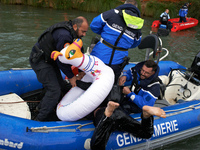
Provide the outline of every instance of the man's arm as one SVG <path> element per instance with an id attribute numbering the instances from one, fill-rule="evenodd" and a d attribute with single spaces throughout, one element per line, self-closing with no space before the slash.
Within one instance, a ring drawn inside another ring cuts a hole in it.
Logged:
<path id="1" fill-rule="evenodd" d="M 138 107 L 142 109 L 142 107 L 146 105 L 151 106 L 153 106 L 155 102 L 158 98 L 159 97 L 156 97 L 151 93 L 148 91 L 144 91 L 146 90 L 141 89 L 137 95 L 133 92 L 129 93 L 127 96 L 129 99 L 129 101 L 134 102 Z"/>
<path id="2" fill-rule="evenodd" d="M 70 32 L 65 29 L 58 29 L 53 32 L 53 36 L 55 40 L 56 46 L 55 44 L 56 48 L 57 51 L 61 51 L 64 47 L 65 44 L 68 43 L 72 43 L 73 41 L 72 34 L 71 36 Z M 70 83 L 72 86 L 72 87 L 76 86 L 76 78 L 73 73 L 71 67 L 71 65 L 69 64 L 65 64 L 61 63 L 57 58 L 57 64 L 58 66 L 62 71 L 68 78 Z"/>
<path id="3" fill-rule="evenodd" d="M 133 79 L 132 74 L 131 67 L 128 71 L 122 73 L 124 74 L 119 78 L 119 85 L 123 85 L 126 81 L 129 81 Z"/>

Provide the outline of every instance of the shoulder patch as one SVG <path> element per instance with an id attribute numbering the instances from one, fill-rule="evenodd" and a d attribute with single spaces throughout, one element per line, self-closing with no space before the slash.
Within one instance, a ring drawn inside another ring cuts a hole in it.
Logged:
<path id="1" fill-rule="evenodd" d="M 115 9 L 114 8 L 114 11 L 117 15 L 119 12 L 119 10 Z"/>

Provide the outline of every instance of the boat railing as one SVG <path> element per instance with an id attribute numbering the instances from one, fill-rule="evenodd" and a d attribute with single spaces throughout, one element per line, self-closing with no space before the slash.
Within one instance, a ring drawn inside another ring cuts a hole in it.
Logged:
<path id="1" fill-rule="evenodd" d="M 163 60 L 165 58 L 169 55 L 169 53 L 168 49 L 164 48 L 162 48 L 162 51 L 165 51 L 167 53 L 160 58 L 159 57 L 159 61 Z M 153 51 L 149 53 L 149 56 L 153 55 Z M 145 60 L 146 60 L 146 59 L 145 58 Z"/>
<path id="2" fill-rule="evenodd" d="M 45 126 L 39 127 L 34 127 L 28 128 L 27 126 L 26 132 L 30 132 L 28 131 L 35 132 L 41 132 L 45 133 L 52 132 L 76 132 L 77 130 L 84 131 L 93 131 L 94 129 L 94 127 L 84 129 L 80 129 L 85 126 L 91 125 L 93 124 L 92 120 L 91 122 L 83 124 L 71 124 L 67 125 L 55 126 L 49 127 Z M 77 128 L 73 129 L 68 129 L 68 127 L 74 127 L 77 126 Z"/>

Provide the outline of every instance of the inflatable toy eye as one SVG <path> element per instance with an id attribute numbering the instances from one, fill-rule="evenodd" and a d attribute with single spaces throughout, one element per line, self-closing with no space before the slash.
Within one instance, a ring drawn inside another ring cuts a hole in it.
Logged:
<path id="1" fill-rule="evenodd" d="M 77 50 L 70 50 L 68 59 L 69 59 L 74 56 L 74 55 L 76 51 Z"/>

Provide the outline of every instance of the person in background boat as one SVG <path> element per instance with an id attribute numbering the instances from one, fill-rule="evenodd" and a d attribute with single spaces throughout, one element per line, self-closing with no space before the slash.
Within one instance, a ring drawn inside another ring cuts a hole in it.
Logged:
<path id="1" fill-rule="evenodd" d="M 135 67 L 130 68 L 127 72 L 123 72 L 123 74 L 119 79 L 119 85 L 123 85 L 126 81 L 132 81 L 130 89 L 129 87 L 124 87 L 123 89 L 123 93 L 126 97 L 124 99 L 122 104 L 121 105 L 125 110 L 128 114 L 133 113 L 137 113 L 142 112 L 142 109 L 144 105 L 146 105 L 153 106 L 155 102 L 158 98 L 160 95 L 160 80 L 158 76 L 160 68 L 159 67 L 153 60 L 149 60 L 138 63 Z"/>
<path id="2" fill-rule="evenodd" d="M 85 36 L 89 26 L 87 19 L 81 16 L 80 16 L 72 20 L 58 23 L 49 27 L 39 38 L 37 43 L 33 46 L 32 51 L 29 58 L 30 64 L 37 76 L 38 80 L 42 83 L 45 90 L 45 94 L 43 98 L 38 107 L 39 109 L 39 113 L 35 119 L 39 121 L 47 121 L 48 117 L 56 106 L 60 99 L 62 95 L 66 93 L 71 87 L 75 87 L 77 78 L 73 73 L 71 69 L 71 65 L 63 64 L 57 58 L 56 62 L 52 60 L 50 56 L 52 51 L 56 50 L 59 51 L 63 49 L 66 43 L 72 43 L 76 39 Z M 69 78 L 70 85 L 63 79 L 60 70 Z M 84 74 L 84 72 L 79 72 L 79 80 Z M 84 51 L 82 48 L 82 52 Z"/>
<path id="3" fill-rule="evenodd" d="M 141 118 L 141 122 L 138 121 L 133 118 L 126 113 L 119 105 L 120 104 L 112 101 L 109 101 L 107 106 L 108 107 L 99 109 L 96 113 L 96 118 L 101 118 L 96 121 L 96 127 L 92 136 L 90 146 L 92 150 L 103 150 L 105 149 L 110 136 L 112 132 L 117 131 L 127 132 L 132 134 L 134 136 L 140 138 L 148 139 L 149 138 L 153 135 L 154 129 L 153 124 L 154 120 L 153 115 L 164 118 L 166 118 L 166 114 L 164 110 L 159 108 L 160 107 L 143 106 L 142 109 Z"/>
<path id="4" fill-rule="evenodd" d="M 143 25 L 143 19 L 140 18 L 140 12 L 138 8 L 137 7 L 137 1 L 135 0 L 126 0 L 124 4 L 119 6 L 114 9 L 112 9 L 102 13 L 98 16 L 93 19 L 90 25 L 91 30 L 95 33 L 101 35 L 101 39 L 97 42 L 93 49 L 91 53 L 91 55 L 95 56 L 99 58 L 106 64 L 110 66 L 113 70 L 115 74 L 115 80 L 117 81 L 118 78 L 121 74 L 121 70 L 120 66 L 123 62 L 125 57 L 128 56 L 128 49 L 137 47 L 140 44 L 142 35 L 141 30 L 141 29 Z M 123 17 L 124 14 L 127 17 L 131 17 L 135 18 L 133 19 L 128 18 L 133 21 L 132 22 L 130 22 L 134 24 L 136 19 L 138 23 L 139 24 L 131 25 L 135 27 L 135 28 L 126 27 L 126 22 Z M 112 56 L 112 52 L 115 52 L 113 53 L 113 58 Z M 122 30 L 124 29 L 125 31 Z"/>
<path id="5" fill-rule="evenodd" d="M 169 20 L 170 18 L 169 13 L 169 9 L 166 9 L 165 12 L 163 12 L 160 16 L 160 20 L 161 24 L 163 24 L 167 26 L 167 29 L 171 30 L 172 26 L 172 24 Z"/>
<path id="6" fill-rule="evenodd" d="M 187 18 L 188 11 L 189 3 L 185 3 L 179 11 L 179 14 L 180 18 L 179 22 L 187 22 L 186 18 Z"/>

